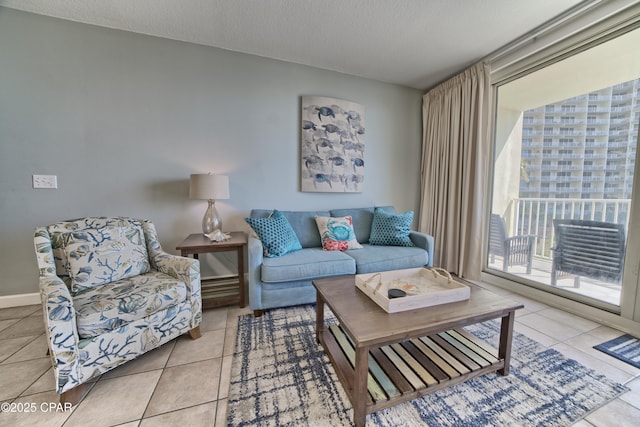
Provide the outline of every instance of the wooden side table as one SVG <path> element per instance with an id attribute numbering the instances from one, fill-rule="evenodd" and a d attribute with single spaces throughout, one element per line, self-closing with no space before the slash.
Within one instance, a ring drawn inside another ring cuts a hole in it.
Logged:
<path id="1" fill-rule="evenodd" d="M 241 308 L 245 306 L 244 277 L 244 248 L 247 244 L 247 237 L 245 233 L 240 231 L 236 232 L 229 232 L 232 238 L 219 242 L 212 241 L 203 234 L 191 234 L 175 248 L 181 251 L 181 255 L 186 257 L 191 254 L 197 260 L 200 253 L 211 253 L 231 251 L 237 251 L 237 262 L 238 272 L 237 276 L 228 277 L 216 279 L 209 279 L 201 281 L 202 306 L 205 308 L 215 307 L 237 303 Z"/>

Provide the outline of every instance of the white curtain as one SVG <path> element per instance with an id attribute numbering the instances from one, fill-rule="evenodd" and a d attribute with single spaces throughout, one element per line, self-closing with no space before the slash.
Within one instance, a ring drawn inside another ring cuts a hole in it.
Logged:
<path id="1" fill-rule="evenodd" d="M 478 280 L 482 269 L 484 209 L 485 188 L 487 188 L 489 150 L 487 143 L 488 112 L 491 94 L 490 89 L 490 66 L 482 61 L 423 95 L 423 139 L 421 172 L 422 178 L 419 230 L 433 235 L 435 240 L 434 264 L 460 276 Z"/>

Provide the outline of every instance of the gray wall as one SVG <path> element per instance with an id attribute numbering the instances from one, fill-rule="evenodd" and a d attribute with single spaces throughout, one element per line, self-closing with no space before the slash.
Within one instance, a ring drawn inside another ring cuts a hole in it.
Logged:
<path id="1" fill-rule="evenodd" d="M 391 204 L 399 210 L 417 210 L 418 205 L 421 133 L 421 93 L 416 90 L 309 67 L 197 45 L 69 22 L 0 7 L 0 272 L 0 296 L 37 292 L 36 264 L 32 241 L 33 227 L 61 220 L 92 215 L 123 215 L 153 219 L 164 247 L 170 253 L 187 234 L 198 232 L 207 202 L 188 199 L 189 174 L 209 172 L 230 175 L 231 199 L 216 203 L 228 230 L 249 230 L 243 219 L 252 208 L 321 209 Z M 366 179 L 364 192 L 348 194 L 299 192 L 299 133 L 300 99 L 301 95 L 318 95 L 347 99 L 366 106 Z M 58 176 L 58 190 L 31 189 L 31 174 L 52 174 Z M 203 270 L 216 275 L 226 262 L 205 258 Z"/>

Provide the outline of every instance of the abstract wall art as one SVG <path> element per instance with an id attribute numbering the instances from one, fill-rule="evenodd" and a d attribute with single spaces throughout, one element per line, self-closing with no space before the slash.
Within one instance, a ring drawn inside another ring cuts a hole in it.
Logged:
<path id="1" fill-rule="evenodd" d="M 315 96 L 302 96 L 301 106 L 301 192 L 362 192 L 364 180 L 364 168 L 365 130 L 364 109 L 362 105 L 345 100 Z"/>

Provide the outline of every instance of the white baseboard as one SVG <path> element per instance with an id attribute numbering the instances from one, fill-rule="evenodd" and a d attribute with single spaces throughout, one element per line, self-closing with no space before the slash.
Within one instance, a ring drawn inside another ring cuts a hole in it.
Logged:
<path id="1" fill-rule="evenodd" d="M 31 305 L 41 305 L 41 299 L 40 295 L 37 291 L 36 293 L 0 296 L 0 309 L 7 308 Z M 206 277 L 202 277 L 201 280 L 222 278 L 229 277 L 233 277 L 232 273 L 231 275 L 221 275 Z M 248 276 L 248 272 L 245 271 L 245 280 Z"/>
<path id="2" fill-rule="evenodd" d="M 40 293 L 32 293 L 30 294 L 22 294 L 16 295 L 0 296 L 0 309 L 4 308 L 8 308 L 22 306 L 30 305 L 41 304 Z"/>

